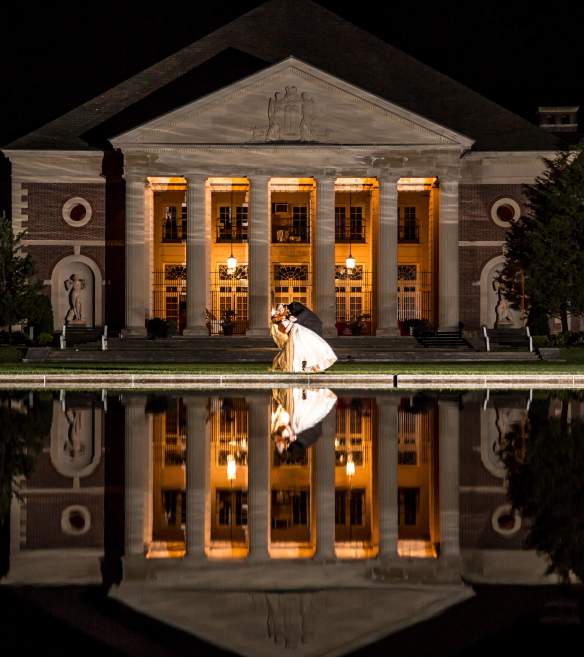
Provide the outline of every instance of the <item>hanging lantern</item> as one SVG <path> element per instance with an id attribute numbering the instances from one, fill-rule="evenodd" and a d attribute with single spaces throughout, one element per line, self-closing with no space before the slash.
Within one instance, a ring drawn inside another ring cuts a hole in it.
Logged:
<path id="1" fill-rule="evenodd" d="M 235 458 L 232 454 L 227 454 L 227 479 L 232 482 L 236 477 L 236 472 L 237 466 Z"/>
<path id="2" fill-rule="evenodd" d="M 346 473 L 348 477 L 352 477 L 355 473 L 355 462 L 353 461 L 353 457 L 352 453 L 350 453 L 347 458 L 346 469 Z"/>
<path id="3" fill-rule="evenodd" d="M 227 273 L 230 275 L 234 275 L 236 271 L 237 265 L 237 258 L 231 252 L 231 254 L 227 259 Z"/>
<path id="4" fill-rule="evenodd" d="M 352 254 L 350 253 L 345 262 L 347 273 L 351 274 L 354 270 L 356 266 L 356 261 Z"/>

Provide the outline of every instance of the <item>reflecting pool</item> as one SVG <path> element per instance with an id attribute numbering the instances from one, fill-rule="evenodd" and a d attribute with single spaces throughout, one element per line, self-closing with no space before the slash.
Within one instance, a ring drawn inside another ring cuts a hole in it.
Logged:
<path id="1" fill-rule="evenodd" d="M 140 635 L 154 654 L 166 654 L 177 640 L 205 642 L 205 655 L 221 649 L 244 655 L 339 655 L 367 649 L 385 654 L 415 625 L 423 623 L 425 641 L 441 640 L 441 654 L 457 654 L 477 640 L 476 634 L 450 647 L 450 625 L 461 626 L 468 614 L 498 592 L 498 608 L 515 600 L 506 620 L 510 627 L 523 606 L 544 619 L 554 616 L 562 627 L 579 625 L 582 613 L 580 582 L 584 572 L 584 391 L 481 390 L 422 392 L 279 388 L 262 390 L 128 392 L 0 391 L 0 518 L 0 571 L 5 591 L 17 592 L 65 623 L 73 623 L 114 651 L 132 623 L 142 619 Z M 177 634 L 162 649 L 148 633 L 154 628 Z M 501 631 L 486 607 L 482 634 Z M 410 654 L 425 654 L 414 642 L 407 648 Z M 111 627 L 113 613 L 117 624 L 109 634 L 99 627 Z"/>

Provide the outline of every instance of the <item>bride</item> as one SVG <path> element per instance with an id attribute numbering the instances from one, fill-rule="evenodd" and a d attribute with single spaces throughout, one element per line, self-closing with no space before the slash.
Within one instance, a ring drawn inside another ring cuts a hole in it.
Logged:
<path id="1" fill-rule="evenodd" d="M 295 317 L 289 313 L 283 305 L 279 305 L 272 313 L 271 334 L 276 344 L 280 349 L 273 361 L 272 370 L 286 372 L 321 372 L 329 368 L 336 362 L 337 358 L 333 351 L 327 342 L 310 329 L 298 323 Z"/>

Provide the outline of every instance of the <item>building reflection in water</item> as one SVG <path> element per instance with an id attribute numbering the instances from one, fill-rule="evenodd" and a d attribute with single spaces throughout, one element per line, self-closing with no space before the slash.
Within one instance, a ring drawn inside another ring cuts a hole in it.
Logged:
<path id="1" fill-rule="evenodd" d="M 458 453 L 458 403 L 424 395 L 370 397 L 344 394 L 338 397 L 331 391 L 299 388 L 250 393 L 246 397 L 193 395 L 168 398 L 157 406 L 152 397 L 146 405 L 151 412 L 143 415 L 144 398 L 131 397 L 126 405 L 126 508 L 129 515 L 126 524 L 126 553 L 145 553 L 149 557 L 189 557 L 201 559 L 285 559 L 314 558 L 318 560 L 408 557 L 436 558 L 440 552 L 458 555 L 457 465 Z"/>
<path id="2" fill-rule="evenodd" d="M 21 421 L 36 410 L 49 409 L 33 473 L 14 479 L 20 494 L 10 499 L 9 562 L 5 559 L 6 532 L 0 532 L 0 562 L 10 584 L 101 584 L 115 598 L 142 613 L 243 654 L 273 655 L 273 644 L 291 647 L 309 643 L 317 654 L 338 653 L 425 618 L 473 596 L 471 584 L 556 584 L 557 576 L 546 573 L 546 559 L 523 548 L 530 527 L 512 507 L 508 494 L 509 473 L 501 457 L 512 436 L 519 463 L 533 444 L 533 422 L 556 417 L 567 423 L 584 415 L 584 401 L 575 393 L 556 396 L 544 391 L 483 391 L 425 393 L 332 391 L 293 389 L 145 394 L 44 393 L 0 403 Z"/>

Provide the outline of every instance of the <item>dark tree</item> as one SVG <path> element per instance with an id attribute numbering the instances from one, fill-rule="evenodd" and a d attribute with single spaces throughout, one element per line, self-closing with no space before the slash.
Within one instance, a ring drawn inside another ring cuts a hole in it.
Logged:
<path id="1" fill-rule="evenodd" d="M 513 507 L 519 511 L 529 527 L 525 546 L 548 556 L 550 561 L 548 572 L 554 572 L 566 580 L 571 571 L 584 583 L 584 419 L 569 419 L 569 397 L 562 401 L 562 412 L 560 417 L 549 417 L 549 400 L 534 401 L 530 410 L 528 435 L 524 434 L 518 425 L 505 437 L 502 455 L 508 471 L 509 495 Z"/>
<path id="2" fill-rule="evenodd" d="M 21 253 L 23 233 L 14 234 L 11 220 L 5 215 L 0 215 L 0 326 L 7 325 L 10 334 L 12 325 L 22 322 L 30 317 L 36 318 L 39 313 L 39 308 L 47 303 L 40 298 L 43 296 L 40 283 L 33 278 L 34 268 L 30 255 Z"/>
<path id="3" fill-rule="evenodd" d="M 17 477 L 30 476 L 44 440 L 49 435 L 52 421 L 52 395 L 38 395 L 31 406 L 28 402 L 28 393 L 5 392 L 0 395 L 0 540 L 3 544 L 0 548 L 0 577 L 6 574 L 8 567 L 8 556 L 5 549 L 9 544 L 10 505 L 13 493 L 13 483 Z"/>
<path id="4" fill-rule="evenodd" d="M 544 159 L 546 168 L 533 185 L 524 185 L 529 212 L 511 225 L 506 236 L 506 259 L 504 267 L 498 279 L 505 295 L 514 307 L 520 309 L 524 299 L 532 314 L 561 318 L 563 332 L 568 330 L 568 315 L 584 313 L 584 156 L 579 148 L 577 157 L 572 151 L 562 151 L 554 158 Z"/>

